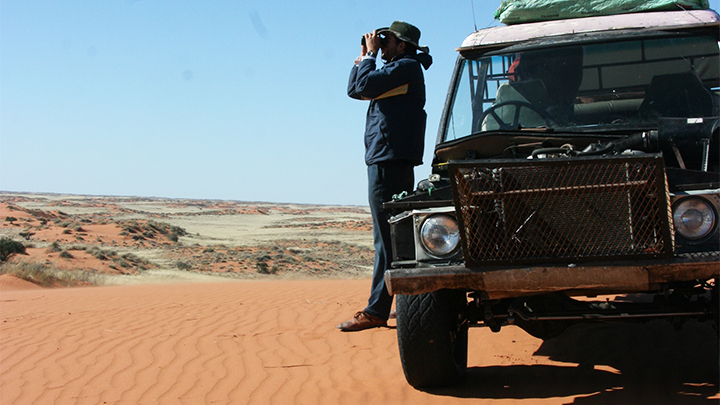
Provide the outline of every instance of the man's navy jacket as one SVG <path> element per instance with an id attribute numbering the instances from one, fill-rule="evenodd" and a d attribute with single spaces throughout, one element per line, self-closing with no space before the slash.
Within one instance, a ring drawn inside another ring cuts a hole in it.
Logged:
<path id="1" fill-rule="evenodd" d="M 422 164 L 426 123 L 426 115 L 424 108 L 426 97 L 422 67 L 428 68 L 432 62 L 432 58 L 425 53 L 399 55 L 377 71 L 374 58 L 367 58 L 352 68 L 348 85 L 348 96 L 357 99 L 370 99 L 370 104 L 367 112 L 365 136 L 365 145 L 366 149 L 365 160 L 367 165 L 390 161 L 406 162 L 415 165 Z"/>

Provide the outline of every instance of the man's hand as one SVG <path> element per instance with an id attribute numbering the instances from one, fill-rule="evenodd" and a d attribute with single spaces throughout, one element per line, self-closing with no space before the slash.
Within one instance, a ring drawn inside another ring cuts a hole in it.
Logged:
<path id="1" fill-rule="evenodd" d="M 357 67 L 370 50 L 377 58 L 380 48 L 380 38 L 377 34 L 375 29 L 372 33 L 367 33 L 363 36 L 364 38 L 364 42 L 361 46 L 361 55 L 355 59 L 354 63 Z"/>
<path id="2" fill-rule="evenodd" d="M 377 34 L 375 29 L 372 33 L 366 33 L 364 36 L 366 45 L 362 47 L 362 55 L 364 56 L 368 52 L 373 52 L 373 54 L 377 56 L 379 52 L 380 48 L 380 38 Z"/>

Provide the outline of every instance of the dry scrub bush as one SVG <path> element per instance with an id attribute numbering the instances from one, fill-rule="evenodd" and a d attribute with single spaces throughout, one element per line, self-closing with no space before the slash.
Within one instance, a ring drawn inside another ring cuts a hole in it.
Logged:
<path id="1" fill-rule="evenodd" d="M 81 270 L 65 271 L 59 269 L 53 266 L 37 263 L 20 262 L 18 263 L 5 263 L 0 266 L 0 274 L 9 274 L 22 279 L 44 287 L 51 286 L 71 286 L 94 285 L 102 285 L 103 281 L 100 275 L 90 272 Z"/>

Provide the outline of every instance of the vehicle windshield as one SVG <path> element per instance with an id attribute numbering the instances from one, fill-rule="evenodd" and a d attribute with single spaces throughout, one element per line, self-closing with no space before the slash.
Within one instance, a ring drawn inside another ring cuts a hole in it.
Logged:
<path id="1" fill-rule="evenodd" d="M 483 132 L 529 130 L 558 130 L 574 132 L 611 131 L 633 128 L 657 128 L 658 117 L 712 117 L 718 114 L 720 86 L 720 62 L 718 40 L 712 36 L 652 38 L 585 44 L 506 53 L 467 59 L 461 56 L 451 106 L 447 112 L 441 142 L 448 141 Z"/>

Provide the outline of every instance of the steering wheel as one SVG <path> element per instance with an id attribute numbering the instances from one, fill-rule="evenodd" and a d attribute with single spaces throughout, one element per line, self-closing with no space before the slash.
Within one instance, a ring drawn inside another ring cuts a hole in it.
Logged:
<path id="1" fill-rule="evenodd" d="M 500 130 L 507 130 L 518 129 L 520 122 L 520 112 L 522 108 L 526 108 L 538 114 L 544 122 L 547 128 L 551 127 L 552 120 L 545 111 L 534 105 L 527 102 L 514 100 L 509 100 L 492 106 L 486 110 L 483 113 L 479 120 L 481 126 L 489 114 L 498 124 Z M 502 120 L 496 112 L 497 109 L 506 106 L 515 106 L 515 113 L 512 121 L 510 124 Z"/>

